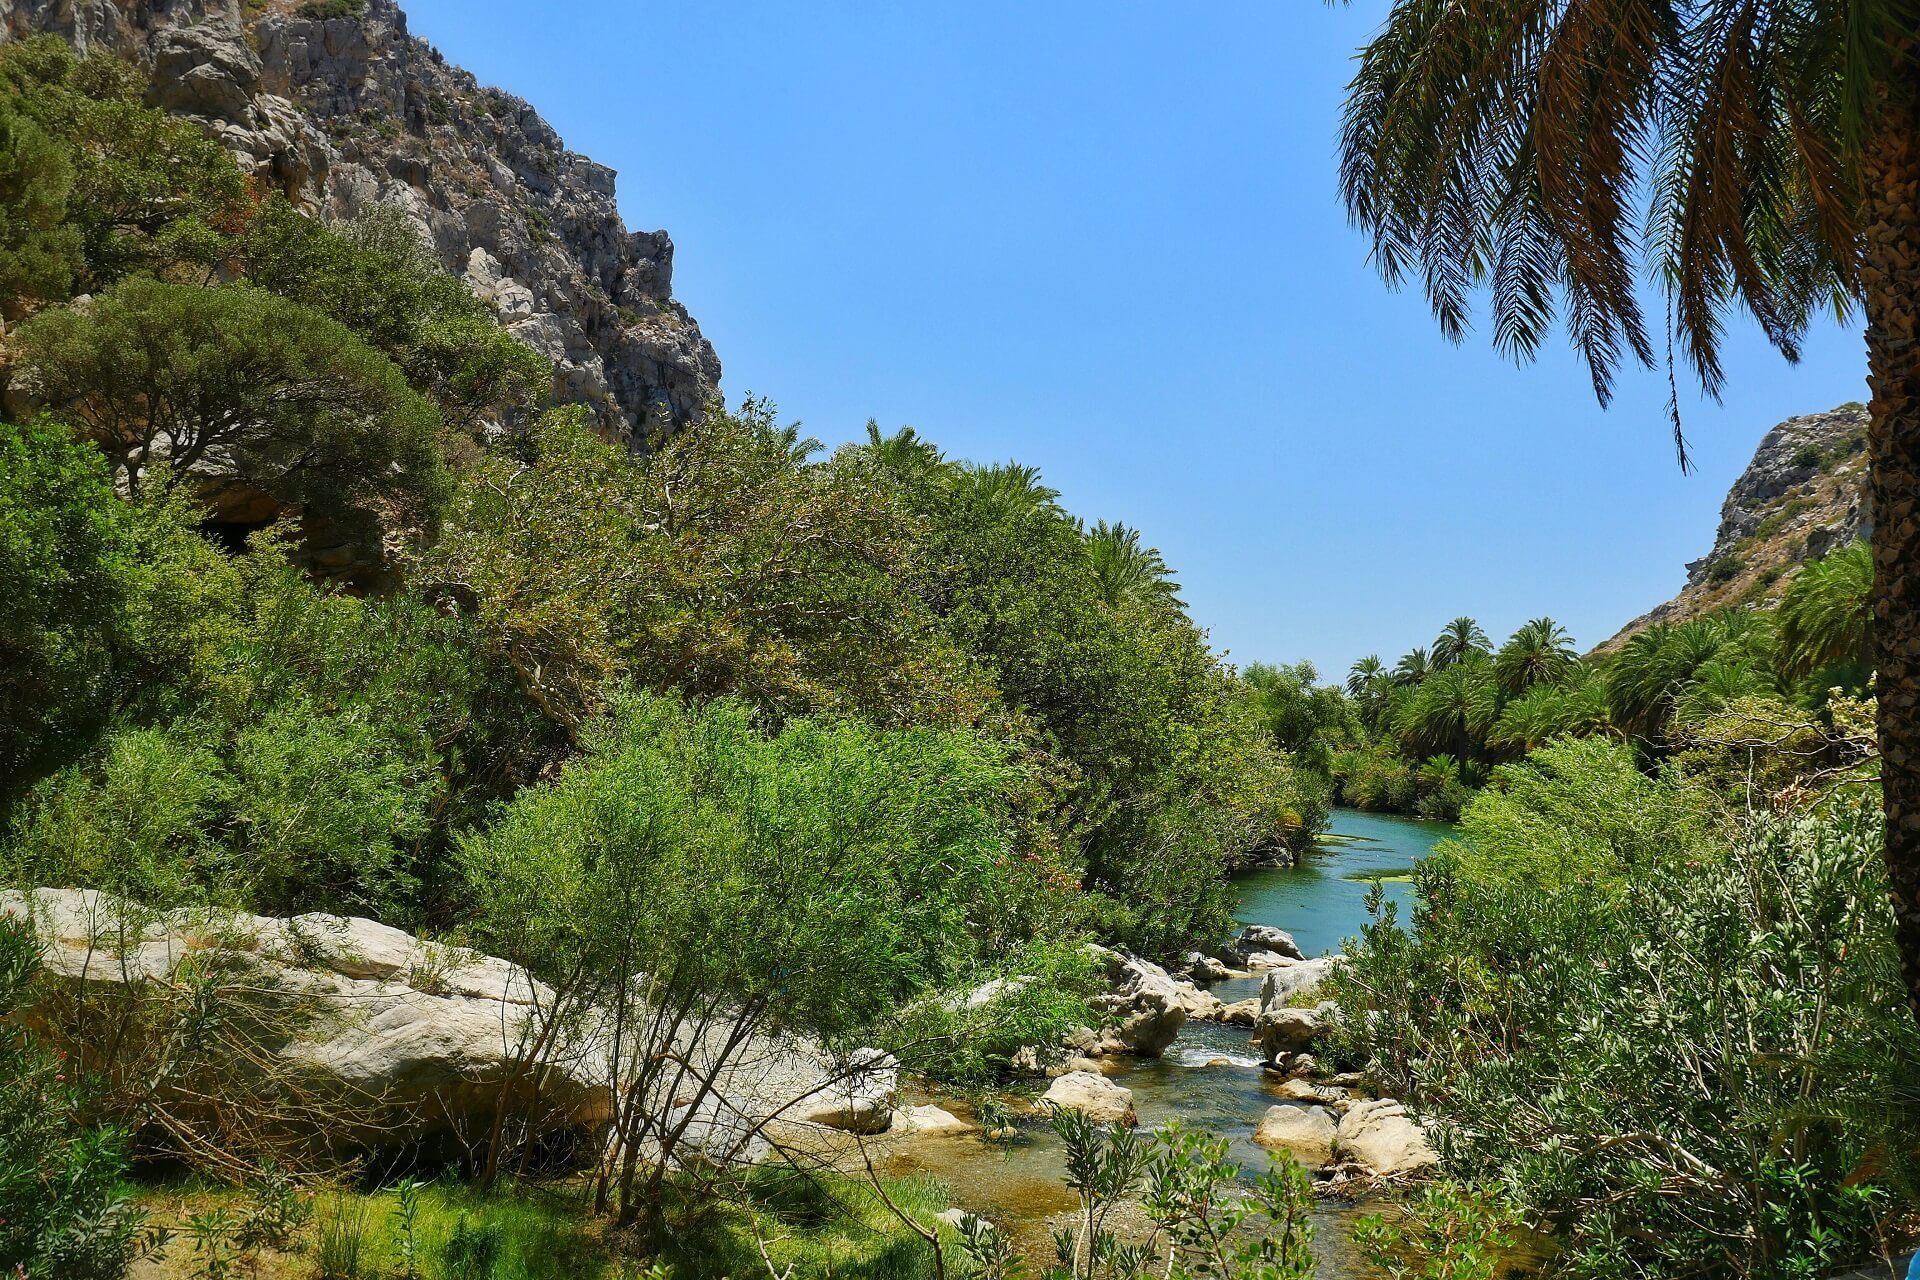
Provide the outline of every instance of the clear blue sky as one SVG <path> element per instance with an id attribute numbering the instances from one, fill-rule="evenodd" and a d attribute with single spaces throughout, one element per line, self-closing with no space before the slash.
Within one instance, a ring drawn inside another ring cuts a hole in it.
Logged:
<path id="1" fill-rule="evenodd" d="M 602 0 L 404 0 L 417 32 L 483 79 L 532 100 L 574 148 L 614 167 L 628 224 L 669 230 L 677 244 L 676 290 L 720 352 L 728 398 L 762 393 L 829 444 L 859 435 L 866 420 L 913 425 L 958 457 L 1035 463 L 1076 513 L 1137 524 L 1177 570 L 1193 613 L 1235 661 L 1313 659 L 1329 676 L 1370 650 L 1391 658 L 1464 611 L 1498 637 L 1529 617 L 1550 612 L 1589 645 L 1679 588 L 1683 563 L 1709 547 L 1720 501 L 1766 427 L 1783 417 L 1866 397 L 1859 333 L 1827 326 L 1789 368 L 1747 323 L 1735 327 L 1726 404 L 1686 407 L 1699 470 L 1681 477 L 1668 444 L 1663 375 L 1632 373 L 1605 414 L 1565 348 L 1518 370 L 1478 339 L 1459 349 L 1442 340 L 1418 296 L 1384 289 L 1338 202 L 1332 154 L 1349 57 L 1385 13 L 1381 4 L 1092 0 L 892 4 Z"/>

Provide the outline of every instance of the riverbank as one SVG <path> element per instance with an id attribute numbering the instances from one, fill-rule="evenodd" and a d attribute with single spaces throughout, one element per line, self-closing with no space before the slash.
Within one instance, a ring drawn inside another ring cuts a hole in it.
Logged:
<path id="1" fill-rule="evenodd" d="M 1368 921 L 1365 899 L 1377 880 L 1390 900 L 1405 903 L 1411 887 L 1399 878 L 1453 830 L 1444 824 L 1338 809 L 1320 846 L 1294 868 L 1264 868 L 1235 875 L 1236 917 L 1242 925 L 1272 925 L 1290 931 L 1307 956 L 1333 954 Z M 1103 1059 L 1102 1073 L 1131 1092 L 1141 1126 L 1155 1129 L 1170 1124 L 1211 1131 L 1229 1140 L 1231 1157 L 1247 1172 L 1265 1169 L 1269 1155 L 1252 1137 L 1267 1108 L 1285 1100 L 1282 1078 L 1265 1069 L 1245 1027 L 1195 1019 L 1187 1021 L 1163 1057 Z M 929 1176 L 949 1186 L 955 1206 L 993 1219 L 1034 1255 L 1047 1255 L 1051 1248 L 1048 1221 L 1074 1206 L 1064 1183 L 1064 1154 L 1054 1133 L 1037 1125 L 1003 1148 L 972 1137 L 907 1137 L 890 1145 L 882 1171 L 895 1176 Z M 1349 1236 L 1358 1205 L 1334 1197 L 1318 1203 L 1316 1247 L 1323 1277 L 1332 1280 L 1361 1273 Z M 1262 980 L 1257 976 L 1234 976 L 1210 988 L 1226 1003 L 1257 996 Z"/>

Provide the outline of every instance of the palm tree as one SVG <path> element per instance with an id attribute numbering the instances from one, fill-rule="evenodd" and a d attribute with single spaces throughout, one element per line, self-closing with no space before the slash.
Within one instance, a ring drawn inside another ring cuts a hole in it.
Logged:
<path id="1" fill-rule="evenodd" d="M 1464 759 L 1477 753 L 1498 716 L 1497 695 L 1483 663 L 1461 663 L 1432 673 L 1397 714 L 1394 728 L 1408 754 L 1451 753 Z"/>
<path id="2" fill-rule="evenodd" d="M 908 477 L 918 478 L 939 469 L 944 460 L 938 448 L 917 433 L 913 426 L 904 426 L 891 435 L 883 435 L 876 420 L 871 419 L 866 424 L 867 442 L 866 449 L 883 468 Z"/>
<path id="3" fill-rule="evenodd" d="M 1722 652 L 1730 639 L 1728 624 L 1719 618 L 1703 618 L 1676 624 L 1656 624 L 1631 637 L 1614 657 L 1607 673 L 1607 695 L 1612 722 L 1624 733 L 1657 743 L 1663 741 L 1675 702 L 1695 673 Z"/>
<path id="4" fill-rule="evenodd" d="M 1852 667 L 1863 672 L 1871 667 L 1873 624 L 1870 598 L 1873 579 L 1872 558 L 1865 544 L 1856 542 L 1844 549 L 1804 565 L 1788 589 L 1779 607 L 1781 672 L 1789 679 L 1801 679 L 1825 667 Z"/>
<path id="5" fill-rule="evenodd" d="M 1495 677 L 1503 692 L 1515 696 L 1540 683 L 1551 683 L 1562 679 L 1578 660 L 1570 634 L 1550 617 L 1542 617 L 1528 622 L 1518 629 L 1494 656 Z"/>
<path id="6" fill-rule="evenodd" d="M 961 471 L 955 485 L 976 501 L 990 518 L 1007 521 L 1018 521 L 1037 516 L 1066 518 L 1058 504 L 1059 492 L 1041 483 L 1039 469 L 1029 465 L 1010 462 L 988 466 L 970 466 Z"/>
<path id="7" fill-rule="evenodd" d="M 1461 616 L 1454 619 L 1444 627 L 1432 646 L 1432 663 L 1437 670 L 1453 666 L 1475 654 L 1484 654 L 1490 649 L 1490 643 L 1485 632 L 1472 617 Z"/>
<path id="8" fill-rule="evenodd" d="M 1535 356 L 1561 314 L 1604 405 L 1622 359 L 1651 365 L 1676 347 L 1710 394 L 1722 389 L 1721 338 L 1729 314 L 1744 309 L 1790 360 L 1816 314 L 1864 312 L 1871 401 L 1868 452 L 1873 509 L 1874 608 L 1887 863 L 1910 1004 L 1920 1016 L 1920 518 L 1920 354 L 1920 11 L 1914 0 L 1861 0 L 1811 5 L 1785 0 L 1708 0 L 1699 4 L 1606 0 L 1586 4 L 1395 0 L 1386 24 L 1362 52 L 1346 105 L 1341 142 L 1342 187 L 1351 216 L 1371 235 L 1374 261 L 1389 282 L 1417 278 L 1444 333 L 1464 339 L 1476 293 L 1489 297 L 1494 345 L 1520 360 Z M 1660 282 L 1665 331 L 1647 323 L 1639 281 Z M 1676 448 L 1687 465 L 1676 396 L 1670 402 Z"/>
<path id="9" fill-rule="evenodd" d="M 1351 666 L 1345 682 L 1345 689 L 1350 697 L 1359 700 L 1376 690 L 1379 683 L 1387 677 L 1387 671 L 1378 655 L 1366 655 Z"/>
<path id="10" fill-rule="evenodd" d="M 1392 682 L 1398 687 L 1413 687 L 1422 683 L 1435 669 L 1427 649 L 1417 646 L 1399 660 L 1391 675 Z"/>
<path id="11" fill-rule="evenodd" d="M 1178 594 L 1178 584 L 1158 550 L 1142 545 L 1138 531 L 1120 523 L 1110 524 L 1102 520 L 1084 535 L 1102 597 L 1110 607 L 1130 598 L 1161 601 L 1177 607 L 1185 607 Z"/>

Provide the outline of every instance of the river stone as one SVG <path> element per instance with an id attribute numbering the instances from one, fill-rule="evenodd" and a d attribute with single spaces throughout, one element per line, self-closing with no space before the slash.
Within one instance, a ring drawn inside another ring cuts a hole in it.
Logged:
<path id="1" fill-rule="evenodd" d="M 1369 1172 L 1382 1177 L 1406 1175 L 1429 1169 L 1438 1163 L 1437 1155 L 1429 1144 L 1422 1129 L 1407 1112 L 1402 1103 L 1392 1099 L 1355 1102 L 1340 1119 L 1337 1134 L 1337 1146 L 1342 1159 L 1359 1165 Z"/>
<path id="2" fill-rule="evenodd" d="M 1251 965 L 1253 956 L 1265 954 L 1276 956 L 1280 959 L 1298 961 L 1306 958 L 1289 932 L 1272 926 L 1251 925 L 1243 927 L 1230 945 L 1230 950 Z"/>
<path id="3" fill-rule="evenodd" d="M 1286 1004 L 1298 997 L 1314 994 L 1337 965 L 1344 963 L 1344 956 L 1330 956 L 1302 961 L 1288 961 L 1269 967 L 1263 977 L 1259 997 L 1263 1009 Z"/>
<path id="4" fill-rule="evenodd" d="M 898 1062 L 889 1054 L 874 1048 L 855 1049 L 833 1074 L 833 1078 L 810 1096 L 802 1099 L 785 1113 L 787 1118 L 864 1135 L 885 1133 L 893 1122 L 893 1099 L 898 1083 Z"/>
<path id="5" fill-rule="evenodd" d="M 1220 959 L 1195 951 L 1188 954 L 1185 970 L 1187 978 L 1196 984 L 1206 986 L 1229 979 L 1231 971 Z"/>
<path id="6" fill-rule="evenodd" d="M 892 1131 L 930 1137 L 963 1135 L 975 1132 L 975 1126 L 938 1106 L 932 1105 L 905 1107 L 894 1113 Z"/>
<path id="7" fill-rule="evenodd" d="M 1114 1083 L 1103 1076 L 1089 1072 L 1073 1072 L 1055 1079 L 1041 1099 L 1043 1107 L 1077 1111 L 1100 1123 L 1134 1124 L 1137 1119 L 1130 1090 Z"/>
<path id="8" fill-rule="evenodd" d="M 1216 1020 L 1225 1024 L 1252 1027 L 1257 1024 L 1261 1010 L 1260 1000 L 1256 997 L 1249 998 L 1223 1005 Z"/>
<path id="9" fill-rule="evenodd" d="M 1272 1089 L 1273 1094 L 1288 1101 L 1330 1106 L 1337 1110 L 1344 1110 L 1350 1103 L 1350 1096 L 1347 1090 L 1335 1086 L 1319 1084 L 1297 1077 L 1283 1081 Z"/>
<path id="10" fill-rule="evenodd" d="M 1308 1170 L 1317 1170 L 1326 1166 L 1332 1158 L 1338 1125 L 1333 1113 L 1324 1106 L 1281 1104 L 1267 1110 L 1253 1136 L 1253 1141 L 1266 1148 L 1288 1152 Z"/>
<path id="11" fill-rule="evenodd" d="M 1173 977 L 1158 964 L 1094 946 L 1091 951 L 1104 965 L 1110 990 L 1089 1000 L 1088 1007 L 1102 1017 L 1100 1029 L 1088 1029 L 1069 1038 L 1069 1046 L 1088 1056 L 1123 1054 L 1144 1057 L 1161 1057 L 1189 1018 L 1189 1008 L 1220 1004 L 1217 998 Z"/>
<path id="12" fill-rule="evenodd" d="M 1304 1052 L 1326 1029 L 1334 1006 L 1329 1002 L 1307 1009 L 1282 1006 L 1266 1009 L 1256 1022 L 1254 1038 L 1268 1062 L 1277 1062 L 1288 1056 Z"/>

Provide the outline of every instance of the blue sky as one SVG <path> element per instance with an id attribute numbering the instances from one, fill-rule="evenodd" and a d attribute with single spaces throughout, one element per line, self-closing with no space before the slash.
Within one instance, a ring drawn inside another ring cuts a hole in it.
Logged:
<path id="1" fill-rule="evenodd" d="M 1748 324 L 1737 324 L 1727 359 L 1733 386 L 1723 405 L 1686 403 L 1697 472 L 1677 472 L 1663 415 L 1664 373 L 1629 373 L 1607 413 L 1564 346 L 1518 370 L 1480 339 L 1456 349 L 1441 338 L 1418 296 L 1386 291 L 1338 202 L 1333 159 L 1339 106 L 1352 52 L 1382 18 L 1384 6 L 1116 0 L 941 4 L 464 0 L 405 0 L 415 30 L 483 79 L 530 99 L 576 149 L 614 167 L 628 224 L 669 230 L 677 245 L 676 290 L 720 352 L 727 395 L 764 394 L 829 445 L 861 434 L 865 420 L 914 425 L 956 457 L 1036 463 L 1076 513 L 1137 524 L 1177 570 L 1193 613 L 1235 661 L 1312 659 L 1330 676 L 1367 651 L 1391 658 L 1466 611 L 1497 635 L 1548 612 L 1590 645 L 1679 588 L 1684 562 L 1708 548 L 1722 497 L 1768 425 L 1866 395 L 1859 332 L 1829 325 L 1810 337 L 1802 365 L 1788 367 Z"/>

